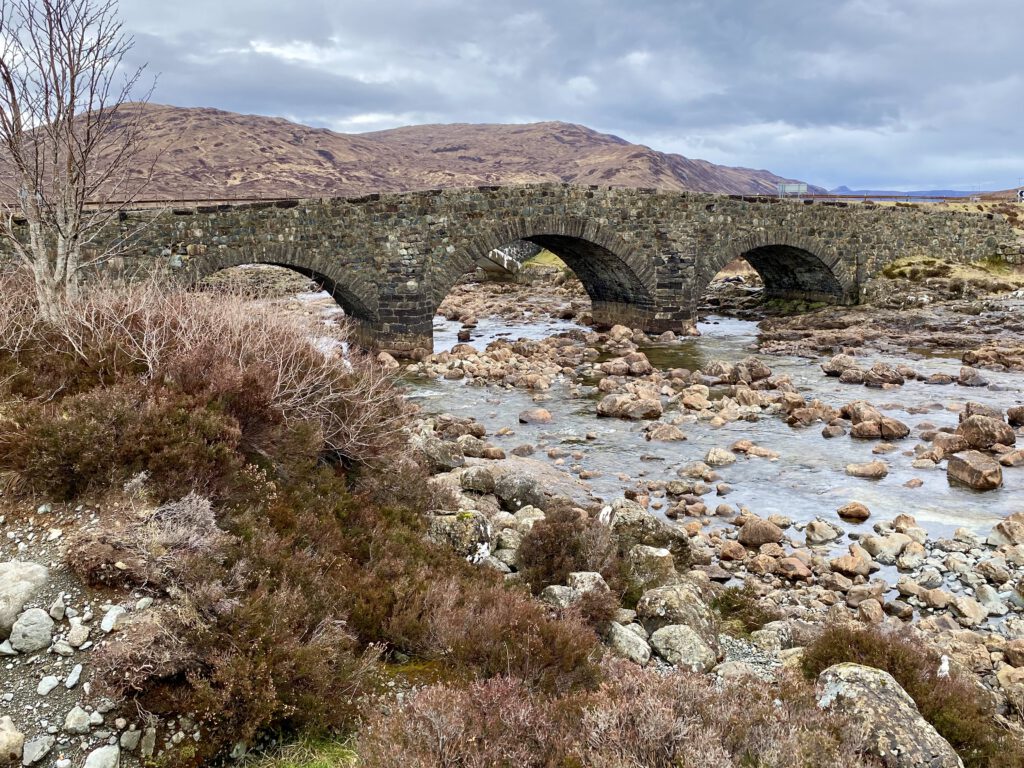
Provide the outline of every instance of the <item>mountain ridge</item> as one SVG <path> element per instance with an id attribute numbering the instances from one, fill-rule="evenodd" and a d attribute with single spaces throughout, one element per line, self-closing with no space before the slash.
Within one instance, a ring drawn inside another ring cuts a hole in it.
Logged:
<path id="1" fill-rule="evenodd" d="M 152 179 L 139 197 L 150 199 L 191 199 L 354 196 L 375 192 L 395 192 L 501 184 L 553 182 L 739 194 L 775 194 L 777 182 L 792 181 L 765 170 L 730 167 L 660 151 L 579 125 L 555 121 L 521 124 L 429 124 L 356 134 L 345 134 L 292 122 L 283 118 L 239 114 L 211 108 L 188 108 L 149 104 L 123 107 L 146 110 L 137 166 L 154 169 Z"/>

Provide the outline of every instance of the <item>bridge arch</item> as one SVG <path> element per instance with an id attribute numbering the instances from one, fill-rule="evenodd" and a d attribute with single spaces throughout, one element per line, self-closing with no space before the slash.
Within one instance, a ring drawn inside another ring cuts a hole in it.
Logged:
<path id="1" fill-rule="evenodd" d="M 643 255 L 610 228 L 596 221 L 565 216 L 547 216 L 532 218 L 518 218 L 478 229 L 455 250 L 446 261 L 444 269 L 438 270 L 431 289 L 432 305 L 435 311 L 458 280 L 473 269 L 478 261 L 492 251 L 519 240 L 533 243 L 554 253 L 576 274 L 591 299 L 595 323 L 600 326 L 608 326 L 618 323 L 642 327 L 655 312 L 657 304 L 655 293 L 656 278 L 654 264 L 647 255 Z"/>
<path id="2" fill-rule="evenodd" d="M 187 283 L 194 286 L 205 278 L 217 272 L 238 266 L 259 265 L 285 268 L 308 277 L 328 292 L 349 318 L 359 323 L 371 324 L 378 322 L 378 296 L 376 287 L 352 270 L 340 265 L 324 265 L 304 259 L 289 248 L 268 248 L 265 252 L 244 254 L 234 253 L 212 257 L 203 256 L 194 259 L 188 264 Z"/>
<path id="3" fill-rule="evenodd" d="M 794 234 L 784 230 L 760 230 L 755 233 L 731 239 L 722 247 L 706 255 L 701 264 L 694 287 L 694 301 L 698 300 L 718 272 L 735 259 L 744 259 L 762 277 L 767 298 L 799 299 L 840 304 L 855 304 L 859 295 L 856 269 L 841 254 L 814 239 Z"/>

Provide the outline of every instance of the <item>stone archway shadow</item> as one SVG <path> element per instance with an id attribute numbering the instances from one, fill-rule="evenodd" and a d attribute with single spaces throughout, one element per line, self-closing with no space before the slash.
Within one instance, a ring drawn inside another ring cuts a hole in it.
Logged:
<path id="1" fill-rule="evenodd" d="M 556 254 L 577 275 L 591 299 L 595 324 L 605 326 L 621 323 L 635 327 L 644 327 L 656 311 L 655 285 L 656 279 L 654 264 L 649 257 L 640 253 L 611 229 L 594 221 L 560 216 L 549 216 L 515 220 L 499 223 L 476 234 L 460 246 L 445 260 L 443 269 L 438 269 L 430 285 L 431 304 L 435 311 L 461 277 L 472 270 L 479 259 L 513 241 L 522 240 L 534 243 Z"/>
<path id="2" fill-rule="evenodd" d="M 693 300 L 698 300 L 721 269 L 736 259 L 744 259 L 759 274 L 765 284 L 765 294 L 768 298 L 795 299 L 841 304 L 855 304 L 859 294 L 856 266 L 835 249 L 826 247 L 818 240 L 793 234 L 784 230 L 763 230 L 753 234 L 732 239 L 726 245 L 701 259 L 694 287 Z"/>

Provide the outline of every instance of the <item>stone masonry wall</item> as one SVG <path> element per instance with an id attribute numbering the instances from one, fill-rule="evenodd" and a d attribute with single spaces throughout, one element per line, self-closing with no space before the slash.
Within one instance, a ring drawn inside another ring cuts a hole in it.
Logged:
<path id="1" fill-rule="evenodd" d="M 543 185 L 490 187 L 369 196 L 352 199 L 316 199 L 130 212 L 123 217 L 117 237 L 147 224 L 125 255 L 104 267 L 112 275 L 156 274 L 191 283 L 219 269 L 251 262 L 287 266 L 319 279 L 355 321 L 362 341 L 401 353 L 430 349 L 432 314 L 456 281 L 490 251 L 516 240 L 529 240 L 556 252 L 577 273 L 593 300 L 595 320 L 604 324 L 621 322 L 650 331 L 679 330 L 692 321 L 700 297 L 717 271 L 734 258 L 745 256 L 762 275 L 771 294 L 855 303 L 861 283 L 894 259 L 922 254 L 952 260 L 1020 257 L 1021 245 L 1003 217 L 900 207 L 661 192 L 651 190 Z"/>

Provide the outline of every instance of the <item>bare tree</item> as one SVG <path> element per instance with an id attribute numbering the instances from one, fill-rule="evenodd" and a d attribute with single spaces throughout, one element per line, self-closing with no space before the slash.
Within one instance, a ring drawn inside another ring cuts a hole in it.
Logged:
<path id="1" fill-rule="evenodd" d="M 47 317 L 56 317 L 63 299 L 76 296 L 83 270 L 112 256 L 118 244 L 100 243 L 99 234 L 144 187 L 153 168 L 138 168 L 139 135 L 152 86 L 134 103 L 130 102 L 145 68 L 125 68 L 125 59 L 134 42 L 122 29 L 116 0 L 3 0 L 0 4 L 0 241 L 33 275 L 40 311 Z"/>

